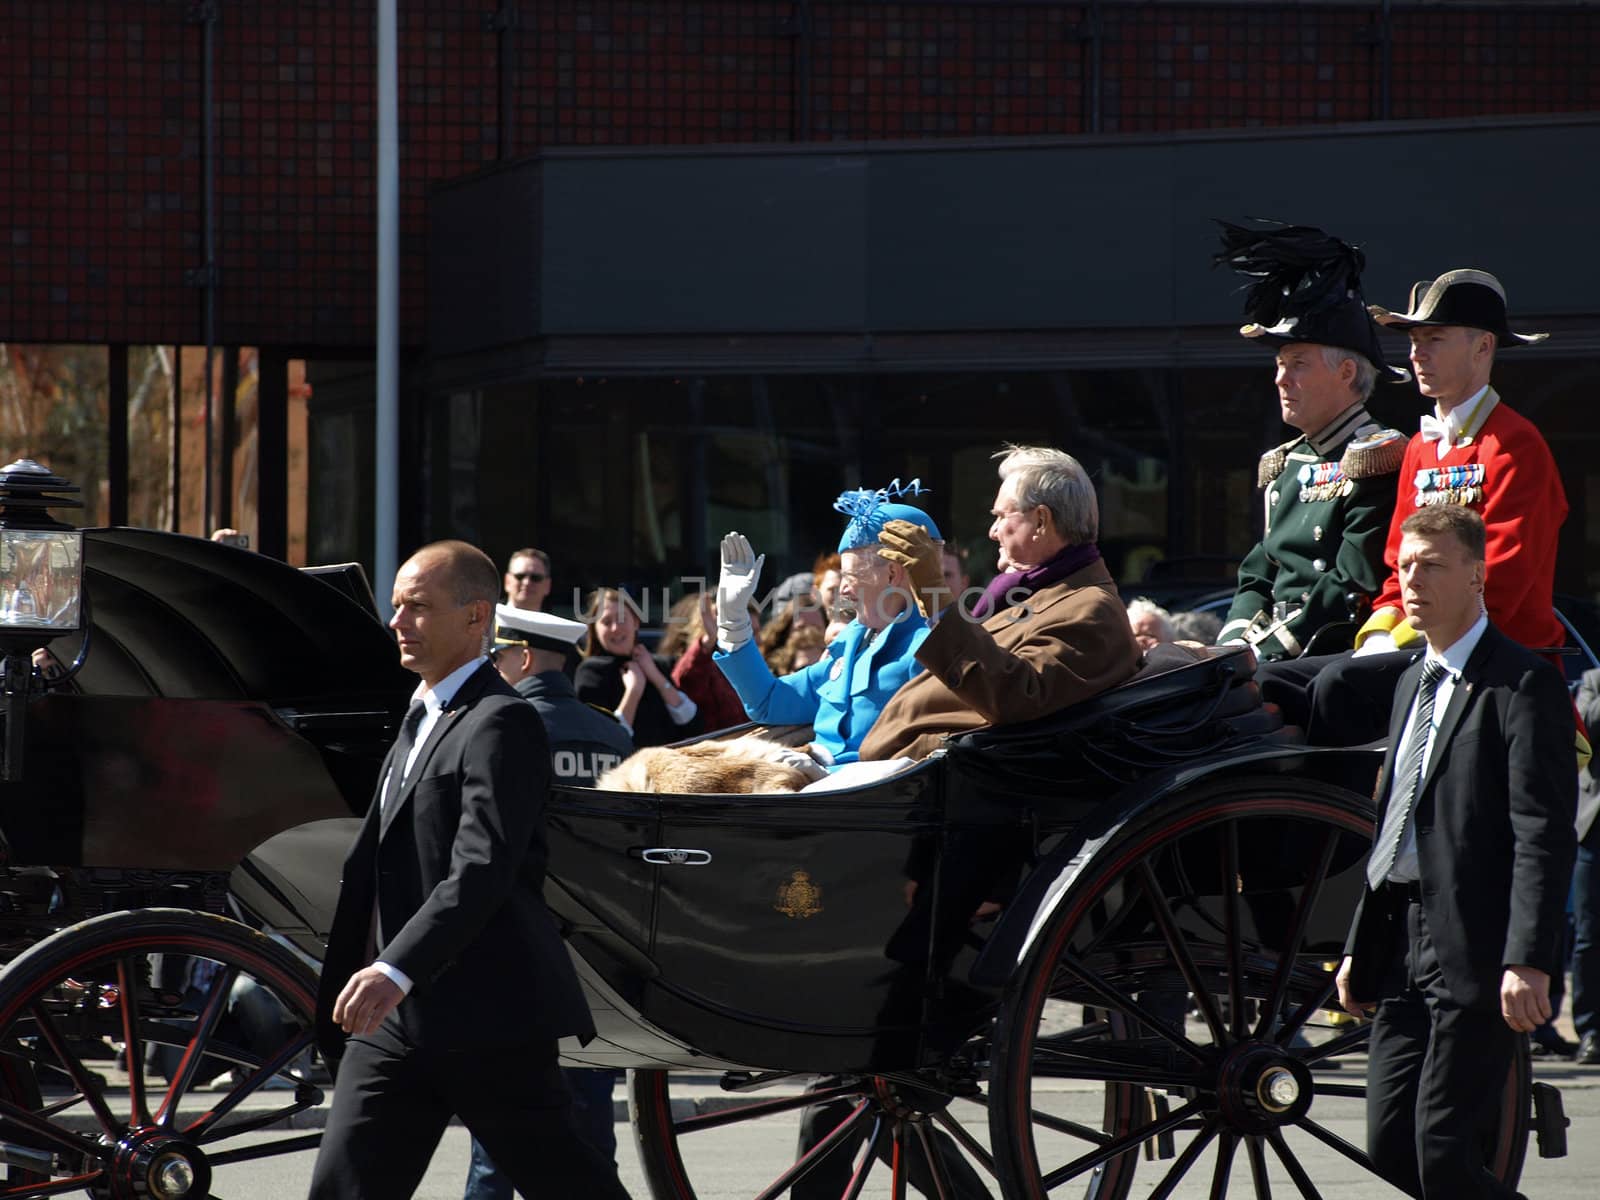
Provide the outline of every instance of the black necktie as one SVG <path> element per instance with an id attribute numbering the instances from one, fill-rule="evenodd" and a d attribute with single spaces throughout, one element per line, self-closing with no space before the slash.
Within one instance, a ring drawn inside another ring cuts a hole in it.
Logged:
<path id="1" fill-rule="evenodd" d="M 406 714 L 395 743 L 391 769 L 384 795 L 383 806 L 387 807 L 395 798 L 401 789 L 406 772 L 407 761 L 415 744 L 418 731 L 426 713 L 426 708 L 421 699 L 413 702 Z"/>
<path id="2" fill-rule="evenodd" d="M 1424 662 L 1416 699 L 1416 714 L 1398 768 L 1393 777 L 1391 797 L 1380 833 L 1369 859 L 1367 874 L 1369 886 L 1375 891 L 1385 882 L 1396 860 L 1406 823 L 1419 788 L 1431 729 L 1437 688 L 1448 671 L 1440 660 L 1429 659 Z"/>

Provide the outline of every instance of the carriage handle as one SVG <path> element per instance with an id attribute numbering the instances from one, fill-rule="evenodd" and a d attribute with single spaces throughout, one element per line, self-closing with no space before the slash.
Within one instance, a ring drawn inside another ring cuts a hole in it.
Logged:
<path id="1" fill-rule="evenodd" d="M 688 866 L 700 866 L 709 865 L 712 861 L 712 854 L 704 849 L 686 848 L 653 847 L 644 849 L 640 852 L 640 857 L 647 863 L 655 865 Z"/>

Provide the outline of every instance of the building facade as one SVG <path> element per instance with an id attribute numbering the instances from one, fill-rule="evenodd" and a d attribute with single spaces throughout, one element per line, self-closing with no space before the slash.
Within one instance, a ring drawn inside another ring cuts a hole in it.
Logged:
<path id="1" fill-rule="evenodd" d="M 1499 273 L 1525 326 L 1555 333 L 1545 348 L 1507 353 L 1496 377 L 1504 395 L 1548 430 L 1574 510 L 1563 537 L 1560 587 L 1588 594 L 1600 587 L 1600 490 L 1586 409 L 1599 384 L 1600 305 L 1576 259 L 1596 255 L 1585 209 L 1600 170 L 1600 6 L 1593 3 L 885 3 L 551 0 L 466 7 L 400 2 L 404 397 L 402 542 L 464 535 L 499 555 L 532 541 L 555 555 L 558 596 L 605 581 L 655 588 L 704 572 L 725 528 L 746 530 L 782 570 L 798 569 L 833 540 L 829 500 L 843 487 L 917 476 L 934 487 L 930 508 L 960 540 L 981 542 L 999 442 L 1040 439 L 1078 452 L 1100 483 L 1108 558 L 1129 587 L 1162 575 L 1219 583 L 1259 530 L 1254 457 L 1282 437 L 1266 355 L 1236 338 L 1237 281 L 1209 269 L 1213 217 L 1263 216 L 1320 224 L 1367 249 L 1369 298 L 1398 304 L 1412 280 L 1468 264 Z M 374 6 L 358 1 L 62 2 L 0 9 L 8 186 L 0 195 L 0 340 L 24 367 L 49 349 L 72 368 L 0 370 L 1 450 L 47 449 L 91 488 L 92 519 L 176 526 L 247 525 L 261 549 L 299 561 L 372 560 Z M 1422 404 L 1411 388 L 1387 388 L 1376 406 L 1387 419 L 1413 427 Z M 49 421 L 77 399 L 72 428 Z"/>

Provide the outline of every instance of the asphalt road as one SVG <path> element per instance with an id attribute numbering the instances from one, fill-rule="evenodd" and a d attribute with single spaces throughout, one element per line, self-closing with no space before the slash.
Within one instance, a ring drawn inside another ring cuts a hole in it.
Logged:
<path id="1" fill-rule="evenodd" d="M 762 1121 L 736 1124 L 698 1135 L 684 1151 L 699 1200 L 752 1200 L 792 1158 L 798 1117 L 788 1114 Z M 1543 1161 L 1532 1146 L 1520 1188 L 1532 1200 L 1593 1200 L 1600 1175 L 1600 1070 L 1582 1070 L 1565 1065 L 1540 1069 L 1540 1076 L 1560 1086 L 1571 1125 L 1569 1157 Z M 309 1156 L 301 1155 L 292 1160 L 263 1160 L 223 1169 L 213 1187 L 219 1200 L 284 1200 L 303 1195 L 309 1171 Z M 1401 1195 L 1297 1130 L 1288 1139 L 1325 1200 L 1374 1200 Z M 445 1135 L 418 1196 L 426 1200 L 459 1200 L 467 1164 L 468 1138 L 465 1130 L 454 1126 Z M 1087 1123 L 1098 1120 L 1099 1093 L 1091 1086 L 1070 1081 L 1050 1097 L 1047 1109 L 1056 1115 Z M 1358 1101 L 1319 1096 L 1314 1113 L 1330 1130 L 1359 1145 L 1364 1135 Z M 618 1124 L 619 1164 L 623 1181 L 636 1200 L 649 1198 L 628 1125 Z M 1173 1195 L 1182 1198 L 1210 1196 L 1215 1158 L 1209 1148 Z M 1145 1162 L 1139 1165 L 1132 1196 L 1147 1197 L 1170 1164 Z M 1229 1195 L 1254 1196 L 1248 1164 L 1240 1154 L 1231 1171 Z M 881 1167 L 873 1172 L 862 1195 L 870 1200 L 889 1200 L 889 1173 Z M 1292 1182 L 1274 1161 L 1270 1168 L 1273 1196 L 1296 1196 Z M 982 1113 L 970 1107 L 960 1117 L 982 1131 Z M 1063 1185 L 1053 1196 L 1079 1196 L 1082 1190 Z"/>

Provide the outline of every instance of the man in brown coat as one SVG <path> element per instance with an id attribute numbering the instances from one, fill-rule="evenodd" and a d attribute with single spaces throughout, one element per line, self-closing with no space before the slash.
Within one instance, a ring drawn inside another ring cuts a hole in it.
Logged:
<path id="1" fill-rule="evenodd" d="M 1089 698 L 1132 677 L 1141 657 L 1114 582 L 1098 554 L 1098 503 L 1089 477 L 1072 455 L 1050 448 L 1008 446 L 1003 453 L 989 537 L 998 543 L 1001 574 L 989 585 L 970 618 L 949 603 L 937 544 L 910 522 L 890 522 L 881 534 L 882 557 L 907 566 L 918 604 L 934 625 L 915 655 L 927 670 L 903 686 L 887 703 L 861 749 L 863 760 L 926 756 L 948 735 L 993 724 L 1008 724 L 1037 718 Z"/>

